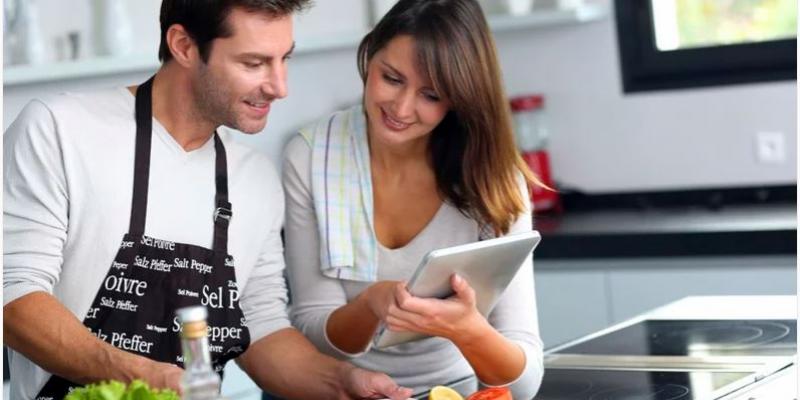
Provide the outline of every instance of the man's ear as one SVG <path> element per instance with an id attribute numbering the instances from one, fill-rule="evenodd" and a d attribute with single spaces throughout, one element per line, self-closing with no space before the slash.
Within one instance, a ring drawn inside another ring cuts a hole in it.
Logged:
<path id="1" fill-rule="evenodd" d="M 174 61 L 185 67 L 190 67 L 200 60 L 199 50 L 195 42 L 182 25 L 178 24 L 173 24 L 168 29 L 166 36 L 166 43 L 172 55 Z"/>

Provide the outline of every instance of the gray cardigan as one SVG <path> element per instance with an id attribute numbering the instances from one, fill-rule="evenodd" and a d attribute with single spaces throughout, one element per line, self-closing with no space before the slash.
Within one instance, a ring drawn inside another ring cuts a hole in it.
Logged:
<path id="1" fill-rule="evenodd" d="M 383 349 L 368 348 L 365 352 L 357 354 L 346 353 L 335 347 L 327 338 L 325 328 L 328 316 L 336 309 L 344 305 L 369 286 L 368 282 L 338 280 L 325 277 L 320 271 L 319 238 L 311 188 L 311 148 L 302 136 L 296 135 L 288 144 L 285 150 L 283 170 L 283 182 L 286 199 L 285 231 L 287 272 L 292 300 L 290 315 L 293 324 L 301 331 L 323 352 L 341 359 L 348 359 L 357 366 L 387 373 L 401 385 L 412 388 L 417 393 L 475 373 L 454 344 L 444 338 L 431 338 Z M 522 374 L 511 386 L 514 398 L 531 399 L 538 389 L 543 374 L 542 357 L 542 343 L 539 337 L 532 266 L 532 260 L 528 259 L 488 318 L 493 327 L 520 346 L 526 355 L 526 367 Z M 479 228 L 477 222 L 467 217 L 445 202 L 425 228 L 407 245 L 398 249 L 389 249 L 378 245 L 379 280 L 408 280 L 423 257 L 430 250 L 478 240 Z M 531 230 L 531 215 L 529 210 L 512 225 L 511 233 Z M 462 388 L 466 395 L 475 388 Z"/>

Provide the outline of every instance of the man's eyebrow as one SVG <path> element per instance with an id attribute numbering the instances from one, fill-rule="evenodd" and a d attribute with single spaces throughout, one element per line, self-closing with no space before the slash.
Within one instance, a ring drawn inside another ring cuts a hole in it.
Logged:
<path id="1" fill-rule="evenodd" d="M 254 52 L 249 52 L 247 53 L 242 53 L 237 56 L 238 58 L 243 59 L 256 59 L 260 61 L 266 61 L 270 59 L 272 57 L 264 56 L 263 54 Z"/>
<path id="2" fill-rule="evenodd" d="M 241 59 L 257 59 L 261 61 L 270 61 L 273 57 L 264 55 L 260 53 L 254 52 L 248 52 L 246 53 L 240 53 L 237 57 Z M 291 55 L 295 51 L 296 45 L 293 41 L 292 46 L 286 54 L 282 57 L 287 57 Z"/>
<path id="3" fill-rule="evenodd" d="M 294 52 L 296 48 L 296 42 L 293 42 L 291 47 L 287 53 L 285 53 L 284 57 L 286 57 L 291 56 Z"/>

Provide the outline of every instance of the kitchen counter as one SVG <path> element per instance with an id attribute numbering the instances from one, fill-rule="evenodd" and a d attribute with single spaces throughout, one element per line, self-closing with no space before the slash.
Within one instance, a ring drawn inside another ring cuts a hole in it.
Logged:
<path id="1" fill-rule="evenodd" d="M 624 322 L 599 331 L 545 352 L 545 366 L 548 367 L 548 360 L 554 360 L 553 355 L 563 349 L 588 340 L 599 337 L 635 323 L 649 319 L 664 320 L 797 320 L 797 296 L 690 296 L 654 309 Z M 789 400 L 796 399 L 797 383 L 797 370 L 795 364 L 771 374 L 759 381 L 743 387 L 722 397 L 729 400 Z M 465 379 L 445 384 L 452 387 L 467 383 L 475 384 L 475 377 L 470 377 Z M 414 396 L 418 399 L 425 399 L 428 393 Z"/>
<path id="2" fill-rule="evenodd" d="M 729 400 L 797 400 L 797 394 L 798 372 L 796 363 L 786 369 L 766 378 L 750 387 L 743 388 L 739 393 L 734 393 Z"/>
<path id="3" fill-rule="evenodd" d="M 695 396 L 713 390 L 722 397 L 712 397 L 729 400 L 791 400 L 797 398 L 796 338 L 790 337 L 791 341 L 781 340 L 781 320 L 795 326 L 797 319 L 797 296 L 690 296 L 657 308 L 610 327 L 585 336 L 545 352 L 545 368 L 557 377 L 566 374 L 580 375 L 582 371 L 596 371 L 579 376 L 628 374 L 633 381 L 624 381 L 626 390 L 631 390 L 641 384 L 630 371 L 643 368 L 649 371 L 693 371 L 697 380 L 679 382 L 691 389 Z M 724 373 L 754 371 L 755 375 L 741 380 L 723 390 L 709 389 L 711 370 L 721 379 Z M 733 336 L 730 330 L 723 336 L 711 336 L 725 326 L 737 328 L 750 335 L 755 327 L 774 328 L 759 331 L 759 336 Z M 671 372 L 650 372 L 650 377 L 663 376 Z M 762 334 L 772 338 L 761 342 L 756 339 Z M 558 388 L 569 382 L 560 382 Z M 665 327 L 675 329 L 663 331 Z"/>
<path id="4" fill-rule="evenodd" d="M 545 356 L 556 353 L 577 343 L 601 336 L 644 320 L 780 320 L 797 320 L 797 297 L 788 295 L 768 296 L 689 296 L 667 304 L 591 334 L 547 350 Z"/>
<path id="5" fill-rule="evenodd" d="M 798 303 L 797 296 L 782 295 L 778 296 L 689 296 L 655 309 L 642 315 L 641 319 L 747 319 L 751 320 L 784 319 L 797 319 Z"/>
<path id="6" fill-rule="evenodd" d="M 684 256 L 786 255 L 796 254 L 797 221 L 796 197 L 792 195 L 793 188 L 780 187 L 772 191 L 781 194 L 764 198 L 763 189 L 752 189 L 752 197 L 743 196 L 740 192 L 751 193 L 746 189 L 672 193 L 657 193 L 591 196 L 581 195 L 577 201 L 565 194 L 565 212 L 534 216 L 534 228 L 540 231 L 544 240 L 535 252 L 536 259 L 621 258 Z"/>

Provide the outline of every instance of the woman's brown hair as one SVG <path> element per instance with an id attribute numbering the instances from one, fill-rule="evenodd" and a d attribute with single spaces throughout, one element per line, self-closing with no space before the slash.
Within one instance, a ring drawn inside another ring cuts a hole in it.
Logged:
<path id="1" fill-rule="evenodd" d="M 482 10 L 475 0 L 400 0 L 362 41 L 358 50 L 358 66 L 362 80 L 366 81 L 369 61 L 397 35 L 408 35 L 414 38 L 421 70 L 429 75 L 434 90 L 450 102 L 452 108 L 432 133 L 429 148 L 438 187 L 446 199 L 463 212 L 492 227 L 496 234 L 505 234 L 524 209 L 529 200 L 520 193 L 520 179 L 524 178 L 528 186 L 541 184 L 529 169 L 517 151 L 513 135 L 509 105 L 504 91 L 494 43 Z"/>

